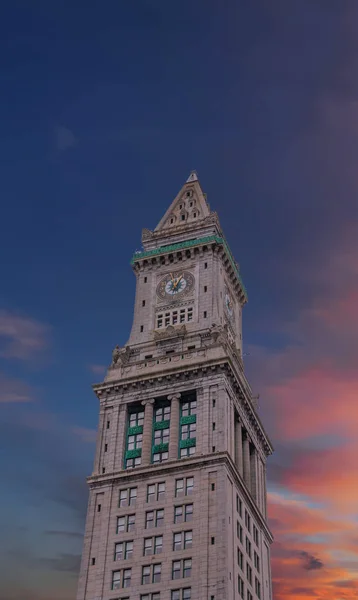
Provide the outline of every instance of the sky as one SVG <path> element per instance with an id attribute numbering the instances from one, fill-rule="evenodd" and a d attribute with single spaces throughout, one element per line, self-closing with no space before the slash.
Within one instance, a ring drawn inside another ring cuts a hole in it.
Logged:
<path id="1" fill-rule="evenodd" d="M 354 0 L 142 0 L 131 1 L 3 0 L 0 9 L 0 392 L 0 600 L 75 600 L 87 500 L 86 475 L 91 474 L 99 406 L 90 385 L 103 379 L 114 346 L 128 340 L 132 317 L 135 281 L 129 262 L 134 251 L 141 248 L 141 227 L 154 228 L 192 170 L 196 169 L 212 210 L 216 210 L 247 287 L 250 300 L 244 310 L 244 361 L 254 392 L 260 394 L 260 414 L 276 450 L 268 465 L 269 519 L 275 539 L 272 549 L 274 600 L 352 600 L 358 597 L 358 402 L 358 174 L 358 3 Z"/>

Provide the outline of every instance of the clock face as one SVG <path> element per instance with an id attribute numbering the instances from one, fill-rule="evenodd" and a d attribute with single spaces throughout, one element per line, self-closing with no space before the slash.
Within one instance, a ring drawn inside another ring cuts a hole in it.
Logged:
<path id="1" fill-rule="evenodd" d="M 233 304 L 230 296 L 227 292 L 225 295 L 225 303 L 226 311 L 230 319 L 232 319 L 234 315 Z"/>
<path id="2" fill-rule="evenodd" d="M 173 272 L 165 276 L 159 283 L 157 289 L 157 294 L 160 299 L 164 299 L 169 298 L 173 299 L 179 297 L 188 293 L 193 289 L 195 280 L 193 275 L 189 272 L 185 271 L 179 271 L 177 272 Z"/>

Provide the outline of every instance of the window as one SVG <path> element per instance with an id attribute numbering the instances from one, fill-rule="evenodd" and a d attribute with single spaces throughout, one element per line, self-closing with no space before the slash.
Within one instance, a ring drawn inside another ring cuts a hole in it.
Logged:
<path id="1" fill-rule="evenodd" d="M 110 427 L 110 421 L 107 421 L 106 426 L 107 429 L 111 428 Z"/>
<path id="2" fill-rule="evenodd" d="M 251 586 L 252 584 L 252 570 L 251 566 L 247 563 L 246 564 L 246 576 L 248 581 Z"/>
<path id="3" fill-rule="evenodd" d="M 203 316 L 205 318 L 207 318 L 207 311 L 204 311 Z"/>
<path id="4" fill-rule="evenodd" d="M 180 589 L 172 590 L 170 600 L 192 600 L 191 589 L 192 588 L 182 588 L 184 589 Z"/>
<path id="5" fill-rule="evenodd" d="M 163 536 L 156 536 L 153 538 L 145 538 L 144 541 L 144 546 L 143 555 L 145 556 L 149 555 L 162 553 L 163 545 Z"/>
<path id="6" fill-rule="evenodd" d="M 182 214 L 181 216 L 181 220 L 184 221 L 185 221 L 185 214 Z"/>
<path id="7" fill-rule="evenodd" d="M 192 521 L 193 515 L 193 504 L 186 504 L 186 505 L 174 507 L 174 523 L 180 523 L 185 522 Z"/>
<path id="8" fill-rule="evenodd" d="M 95 560 L 96 560 L 94 556 L 91 560 L 91 565 L 94 566 L 95 564 Z"/>
<path id="9" fill-rule="evenodd" d="M 144 328 L 142 324 L 140 327 L 140 332 L 143 332 Z"/>
<path id="10" fill-rule="evenodd" d="M 204 289 L 204 293 L 208 292 L 207 291 L 207 287 L 205 284 Z"/>
<path id="11" fill-rule="evenodd" d="M 182 578 L 186 578 L 191 576 L 192 564 L 192 560 L 190 559 L 181 559 L 183 560 L 173 561 L 172 566 L 172 578 L 173 580 Z"/>
<path id="12" fill-rule="evenodd" d="M 243 571 L 243 555 L 242 551 L 238 548 L 237 549 L 237 560 L 239 568 Z"/>
<path id="13" fill-rule="evenodd" d="M 212 429 L 214 432 L 216 428 L 216 424 L 214 421 L 212 424 Z"/>
<path id="14" fill-rule="evenodd" d="M 260 572 L 260 559 L 258 554 L 254 550 L 254 564 L 257 571 Z"/>
<path id="15" fill-rule="evenodd" d="M 197 405 L 196 400 L 190 400 L 188 401 L 183 401 L 181 407 L 181 411 L 182 417 L 189 416 L 196 414 Z"/>
<path id="16" fill-rule="evenodd" d="M 154 435 L 153 450 L 152 463 L 160 463 L 168 459 L 169 455 L 168 451 L 169 447 L 170 415 L 170 404 L 164 404 L 155 408 L 154 415 Z"/>
<path id="17" fill-rule="evenodd" d="M 108 450 L 108 444 L 106 443 L 104 447 L 104 452 L 107 452 Z"/>
<path id="18" fill-rule="evenodd" d="M 197 404 L 195 396 L 193 394 L 190 398 L 181 402 L 180 435 L 180 458 L 191 456 L 195 454 L 196 440 L 196 420 Z"/>
<path id="19" fill-rule="evenodd" d="M 121 585 L 121 571 L 113 571 L 112 574 L 112 582 L 111 589 L 113 590 L 120 589 Z"/>
<path id="20" fill-rule="evenodd" d="M 161 483 L 149 484 L 147 487 L 147 502 L 151 502 L 159 500 L 163 500 L 165 497 L 165 482 L 159 482 Z"/>
<path id="21" fill-rule="evenodd" d="M 174 551 L 192 548 L 192 532 L 191 530 L 189 531 L 174 533 L 173 536 L 173 549 Z"/>
<path id="22" fill-rule="evenodd" d="M 239 522 L 237 520 L 237 536 L 239 539 L 242 544 L 243 542 L 243 529 Z"/>
<path id="23" fill-rule="evenodd" d="M 128 541 L 124 542 L 116 543 L 115 546 L 114 561 L 120 560 L 125 560 L 131 558 L 133 554 L 133 541 Z"/>
<path id="24" fill-rule="evenodd" d="M 97 512 L 101 512 L 101 504 L 98 504 L 97 507 Z"/>
<path id="25" fill-rule="evenodd" d="M 139 426 L 143 426 L 144 418 L 144 412 L 145 411 L 141 410 L 139 411 L 133 412 L 129 414 L 129 426 L 130 428 Z"/>
<path id="26" fill-rule="evenodd" d="M 215 537 L 211 537 L 211 545 L 214 545 L 215 543 Z"/>
<path id="27" fill-rule="evenodd" d="M 120 490 L 119 501 L 119 507 L 122 507 L 135 505 L 136 501 L 137 493 L 137 488 L 130 488 L 128 489 Z"/>
<path id="28" fill-rule="evenodd" d="M 251 544 L 250 540 L 246 537 L 246 552 L 248 555 L 251 560 Z"/>
<path id="29" fill-rule="evenodd" d="M 154 565 L 147 566 L 143 566 L 142 569 L 142 585 L 152 583 L 157 583 L 161 581 L 161 564 L 152 564 Z"/>
<path id="30" fill-rule="evenodd" d="M 170 419 L 171 406 L 169 405 L 164 405 L 156 408 L 154 412 L 154 421 L 156 422 L 160 422 L 165 421 Z"/>
<path id="31" fill-rule="evenodd" d="M 178 497 L 186 495 L 192 495 L 193 493 L 194 481 L 194 477 L 189 477 L 181 479 L 177 479 L 175 483 L 175 496 Z"/>
<path id="32" fill-rule="evenodd" d="M 146 512 L 146 518 L 145 525 L 146 529 L 157 527 L 163 525 L 164 519 L 164 509 L 158 509 L 160 510 L 150 511 Z"/>
<path id="33" fill-rule="evenodd" d="M 153 464 L 157 464 L 165 461 L 168 460 L 169 456 L 168 450 L 161 450 L 153 453 Z"/>
<path id="34" fill-rule="evenodd" d="M 102 474 L 106 473 L 105 472 L 105 467 L 102 467 Z"/>
<path id="35" fill-rule="evenodd" d="M 238 577 L 238 591 L 241 598 L 244 599 L 244 583 L 243 579 L 239 576 Z"/>
<path id="36" fill-rule="evenodd" d="M 245 525 L 249 532 L 251 532 L 251 518 L 249 514 L 245 508 Z"/>
<path id="37" fill-rule="evenodd" d="M 133 531 L 135 528 L 135 514 L 131 514 L 123 517 L 117 517 L 117 524 L 116 533 L 126 532 Z"/>
<path id="38" fill-rule="evenodd" d="M 208 264 L 206 261 L 204 264 L 204 268 L 207 269 L 208 268 Z"/>
<path id="39" fill-rule="evenodd" d="M 147 283 L 147 277 L 144 277 L 144 283 Z"/>
<path id="40" fill-rule="evenodd" d="M 254 523 L 253 526 L 253 535 L 254 541 L 257 547 L 259 546 L 259 533 L 257 528 Z"/>
<path id="41" fill-rule="evenodd" d="M 121 570 L 115 571 L 112 572 L 112 580 L 111 589 L 114 590 L 120 589 L 121 587 L 126 588 L 130 586 L 131 584 L 131 570 L 130 568 L 128 569 L 124 569 L 122 572 Z"/>
<path id="42" fill-rule="evenodd" d="M 142 585 L 150 583 L 151 571 L 151 570 L 150 566 L 143 566 L 142 569 L 142 579 L 141 581 Z"/>
<path id="43" fill-rule="evenodd" d="M 261 597 L 261 585 L 258 579 L 255 576 L 255 592 L 258 598 L 260 599 Z"/>
<path id="44" fill-rule="evenodd" d="M 142 307 L 146 306 L 145 305 L 145 300 L 142 300 Z"/>
<path id="45" fill-rule="evenodd" d="M 247 600 L 253 600 L 253 597 L 250 591 L 248 589 L 247 591 Z"/>
<path id="46" fill-rule="evenodd" d="M 164 313 L 158 313 L 156 317 L 156 328 L 166 327 L 170 325 L 175 325 L 181 323 L 189 322 L 193 320 L 193 307 L 186 307 L 188 308 L 175 309 L 168 311 Z"/>
<path id="47" fill-rule="evenodd" d="M 181 427 L 181 439 L 188 439 L 195 438 L 196 434 L 196 423 L 191 423 L 187 424 L 183 424 Z"/>
<path id="48" fill-rule="evenodd" d="M 211 483 L 211 491 L 215 491 L 215 483 Z"/>
<path id="49" fill-rule="evenodd" d="M 152 593 L 144 594 L 140 596 L 140 600 L 160 600 L 160 592 L 154 592 Z"/>
<path id="50" fill-rule="evenodd" d="M 241 518 L 242 516 L 242 500 L 238 497 L 240 496 L 236 495 L 236 509 L 240 516 Z"/>
<path id="51" fill-rule="evenodd" d="M 127 445 L 128 450 L 132 450 L 140 448 L 142 448 L 142 433 L 137 433 L 139 434 L 129 435 L 128 438 L 128 447 Z"/>

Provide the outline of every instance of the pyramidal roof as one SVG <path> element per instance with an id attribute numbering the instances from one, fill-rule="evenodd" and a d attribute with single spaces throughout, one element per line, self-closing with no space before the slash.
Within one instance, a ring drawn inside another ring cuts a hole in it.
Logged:
<path id="1" fill-rule="evenodd" d="M 173 201 L 154 231 L 166 230 L 175 227 L 180 224 L 190 223 L 194 223 L 206 218 L 211 212 L 200 184 L 196 171 L 192 171 L 178 194 Z"/>

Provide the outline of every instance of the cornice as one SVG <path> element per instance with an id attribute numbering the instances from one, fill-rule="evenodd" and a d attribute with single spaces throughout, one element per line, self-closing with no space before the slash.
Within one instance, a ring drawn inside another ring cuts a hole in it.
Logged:
<path id="1" fill-rule="evenodd" d="M 208 466 L 211 467 L 223 465 L 227 468 L 230 476 L 234 479 L 244 498 L 246 504 L 250 509 L 256 520 L 264 531 L 270 543 L 273 541 L 273 536 L 265 519 L 259 510 L 231 458 L 227 452 L 218 452 L 214 454 L 197 456 L 190 458 L 170 460 L 160 464 L 140 467 L 128 470 L 123 470 L 106 474 L 93 475 L 87 478 L 87 482 L 90 488 L 95 490 L 116 485 L 132 485 L 141 481 L 147 481 L 148 476 L 154 475 L 158 477 L 162 477 L 177 473 L 179 468 L 181 473 L 192 472 Z"/>
<path id="2" fill-rule="evenodd" d="M 155 260 L 159 257 L 197 247 L 211 245 L 222 249 L 223 253 L 222 254 L 223 261 L 227 263 L 230 267 L 229 271 L 236 279 L 239 285 L 241 301 L 244 305 L 248 300 L 246 289 L 240 275 L 238 264 L 235 260 L 227 243 L 224 237 L 216 235 L 211 235 L 202 238 L 180 242 L 140 252 L 136 252 L 131 259 L 131 265 L 134 267 L 141 264 L 144 266 L 145 261 L 151 260 Z"/>
<path id="3" fill-rule="evenodd" d="M 202 364 L 173 366 L 170 372 L 161 372 L 148 375 L 148 373 L 142 375 L 137 371 L 133 378 L 129 378 L 123 381 L 119 380 L 109 381 L 99 384 L 93 385 L 93 389 L 97 396 L 100 400 L 114 394 L 119 394 L 131 392 L 138 392 L 153 393 L 149 390 L 166 385 L 172 385 L 174 382 L 191 381 L 196 385 L 198 379 L 203 378 L 205 384 L 205 378 L 208 374 L 213 374 L 218 372 L 225 373 L 229 378 L 234 391 L 239 397 L 248 418 L 265 451 L 267 456 L 273 453 L 273 447 L 266 433 L 259 417 L 250 398 L 250 390 L 248 385 L 246 386 L 240 374 L 234 366 L 231 358 L 227 356 L 222 358 L 208 359 Z M 165 358 L 161 360 L 169 360 Z"/>

